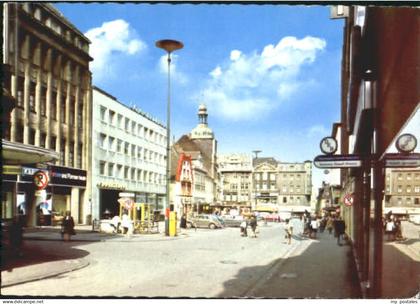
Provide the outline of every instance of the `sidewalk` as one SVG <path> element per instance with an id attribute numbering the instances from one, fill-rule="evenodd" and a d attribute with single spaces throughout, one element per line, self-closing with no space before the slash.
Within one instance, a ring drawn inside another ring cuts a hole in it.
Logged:
<path id="1" fill-rule="evenodd" d="M 24 243 L 22 247 L 22 257 L 10 257 L 9 253 L 2 257 L 1 287 L 11 286 L 52 277 L 87 267 L 89 263 L 73 246 L 79 242 L 139 242 L 162 241 L 174 241 L 188 237 L 188 233 L 182 231 L 175 237 L 171 237 L 165 236 L 163 232 L 151 234 L 134 234 L 129 236 L 118 234 L 109 234 L 93 231 L 91 230 L 91 226 L 75 226 L 76 235 L 72 236 L 71 241 L 65 243 L 61 238 L 60 227 L 44 227 L 26 228 L 23 235 Z M 53 242 L 57 243 L 53 251 L 38 252 L 32 248 L 30 243 L 24 240 Z M 72 253 L 69 254 L 68 248 L 72 248 Z"/>
<path id="2" fill-rule="evenodd" d="M 247 297 L 280 298 L 316 298 L 331 299 L 362 298 L 355 265 L 349 245 L 338 246 L 335 237 L 326 231 L 323 233 L 317 233 L 317 239 L 313 239 L 293 240 L 292 246 L 294 246 L 288 255 L 283 258 L 278 260 L 276 265 L 267 277 L 256 286 L 246 295 Z"/>

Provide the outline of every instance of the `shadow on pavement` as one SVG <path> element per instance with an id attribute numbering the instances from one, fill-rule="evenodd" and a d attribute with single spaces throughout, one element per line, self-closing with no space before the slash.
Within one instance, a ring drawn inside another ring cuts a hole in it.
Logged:
<path id="1" fill-rule="evenodd" d="M 64 242 L 61 238 L 60 230 L 56 228 L 26 228 L 23 237 L 23 241 L 19 255 L 8 248 L 2 248 L 1 253 L 1 271 L 12 271 L 17 268 L 49 262 L 64 260 L 78 259 L 88 256 L 89 252 L 74 247 L 83 243 L 89 243 L 117 237 L 116 235 L 106 235 L 95 232 L 83 230 L 76 230 L 76 234 L 70 241 Z"/>
<path id="2" fill-rule="evenodd" d="M 235 278 L 224 283 L 224 290 L 218 297 L 225 298 L 239 297 L 260 298 L 292 298 L 301 299 L 314 298 L 337 299 L 356 299 L 362 296 L 352 253 L 350 246 L 337 246 L 335 239 L 327 234 L 315 240 L 307 240 L 298 245 L 296 249 L 291 251 L 290 257 L 278 259 L 268 265 L 242 268 Z M 304 251 L 299 253 L 301 247 L 309 244 Z M 270 268 L 274 268 L 271 276 L 267 277 Z M 243 294 L 233 294 L 241 289 Z M 262 277 L 258 278 L 258 273 L 264 273 Z M 249 284 L 254 282 L 250 289 Z M 280 264 L 280 267 L 275 266 Z"/>

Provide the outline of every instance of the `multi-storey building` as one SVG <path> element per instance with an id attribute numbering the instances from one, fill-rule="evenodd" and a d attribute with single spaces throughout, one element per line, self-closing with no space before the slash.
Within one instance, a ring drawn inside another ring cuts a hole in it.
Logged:
<path id="1" fill-rule="evenodd" d="M 384 200 L 385 204 L 384 213 L 391 212 L 398 215 L 407 216 L 411 214 L 420 214 L 420 169 L 401 168 L 397 169 L 386 169 L 385 193 Z"/>
<path id="2" fill-rule="evenodd" d="M 218 202 L 218 197 L 219 173 L 217 167 L 217 143 L 212 130 L 208 127 L 207 120 L 207 109 L 204 105 L 200 105 L 198 113 L 199 123 L 189 135 L 184 135 L 173 145 L 171 153 L 171 182 L 174 188 L 175 182 L 175 175 L 179 157 L 183 154 L 191 158 L 192 163 L 193 175 L 192 196 L 189 203 L 191 206 L 186 209 L 200 213 L 209 210 L 210 207 Z M 177 194 L 172 191 L 170 193 L 170 203 L 175 211 L 177 211 L 179 216 L 182 214 L 183 210 L 182 204 L 179 204 L 180 200 L 176 198 Z"/>
<path id="3" fill-rule="evenodd" d="M 139 203 L 150 203 L 157 210 L 162 209 L 166 191 L 166 128 L 155 119 L 135 108 L 131 108 L 118 101 L 115 97 L 94 86 L 93 91 L 93 118 L 92 122 L 93 130 L 92 140 L 95 144 L 92 153 L 92 215 L 98 219 L 120 213 L 118 200 L 121 192 L 130 193 L 134 196 L 134 200 Z"/>
<path id="4" fill-rule="evenodd" d="M 89 70 L 89 63 L 92 59 L 89 55 L 89 40 L 57 10 L 51 4 L 26 2 L 28 3 L 3 3 L 3 65 L 8 67 L 5 71 L 6 84 L 11 84 L 7 89 L 16 102 L 10 117 L 10 130 L 4 134 L 4 140 L 13 144 L 21 144 L 57 155 L 48 159 L 36 157 L 21 163 L 22 168 L 15 171 L 13 180 L 16 188 L 13 200 L 22 204 L 22 212 L 27 215 L 27 225 L 36 225 L 38 204 L 43 201 L 48 205 L 48 210 L 59 216 L 69 209 L 77 223 L 84 222 L 89 212 L 90 139 L 91 103 L 91 74 Z M 39 193 L 34 191 L 33 174 L 40 169 L 49 176 L 49 183 L 40 200 Z"/>
<path id="5" fill-rule="evenodd" d="M 218 166 L 221 178 L 222 193 L 221 198 L 223 205 L 232 206 L 251 207 L 252 181 L 252 156 L 244 154 L 227 154 L 227 155 L 218 155 Z"/>
<path id="6" fill-rule="evenodd" d="M 253 194 L 255 201 L 255 209 L 262 209 L 258 206 L 270 206 L 280 212 L 295 213 L 301 213 L 310 209 L 310 203 L 312 187 L 312 162 L 308 161 L 301 163 L 294 163 L 278 162 L 273 158 L 254 158 L 253 163 Z"/>

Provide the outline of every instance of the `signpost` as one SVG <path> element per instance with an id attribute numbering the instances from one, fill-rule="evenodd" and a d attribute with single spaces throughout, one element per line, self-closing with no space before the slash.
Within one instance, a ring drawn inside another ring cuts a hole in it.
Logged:
<path id="1" fill-rule="evenodd" d="M 344 203 L 345 205 L 350 207 L 351 206 L 353 205 L 354 199 L 352 194 L 346 194 L 344 197 Z"/>
<path id="2" fill-rule="evenodd" d="M 420 153 L 412 153 L 408 154 L 396 153 L 387 153 L 389 154 L 385 154 L 384 161 L 385 159 L 385 167 L 390 168 L 413 168 L 420 167 Z"/>
<path id="3" fill-rule="evenodd" d="M 354 168 L 361 167 L 362 165 L 362 160 L 360 156 L 358 155 L 320 155 L 314 158 L 314 165 L 318 168 L 322 169 L 345 168 Z"/>

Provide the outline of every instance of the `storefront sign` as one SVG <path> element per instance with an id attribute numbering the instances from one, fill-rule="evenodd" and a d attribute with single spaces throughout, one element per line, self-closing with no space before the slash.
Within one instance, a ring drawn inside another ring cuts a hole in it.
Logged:
<path id="1" fill-rule="evenodd" d="M 41 170 L 37 168 L 26 167 L 22 167 L 22 169 L 21 173 L 23 176 L 28 175 L 32 176 L 38 171 L 48 172 L 46 171 L 48 170 Z"/>
<path id="2" fill-rule="evenodd" d="M 353 203 L 354 199 L 352 194 L 346 194 L 344 198 L 344 203 L 345 205 L 350 207 L 351 205 L 352 207 Z"/>
<path id="3" fill-rule="evenodd" d="M 20 175 L 22 172 L 22 168 L 21 166 L 7 165 L 3 165 L 3 174 L 6 175 Z"/>
<path id="4" fill-rule="evenodd" d="M 57 185 L 77 186 L 86 187 L 86 177 L 87 175 L 85 170 L 71 168 L 56 166 L 50 166 L 49 169 L 50 169 L 51 183 Z"/>
<path id="5" fill-rule="evenodd" d="M 110 189 L 125 190 L 126 188 L 125 186 L 117 183 L 107 182 L 101 182 L 97 184 L 98 188 L 106 189 Z"/>
<path id="6" fill-rule="evenodd" d="M 124 192 L 120 192 L 122 193 L 119 193 L 119 197 L 135 197 L 135 193 Z"/>

